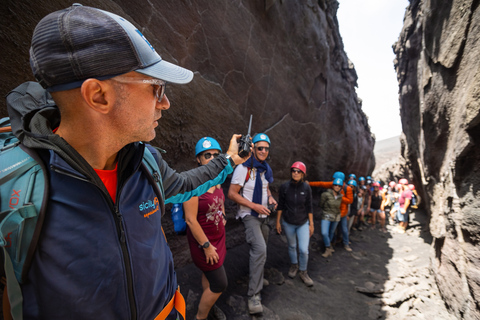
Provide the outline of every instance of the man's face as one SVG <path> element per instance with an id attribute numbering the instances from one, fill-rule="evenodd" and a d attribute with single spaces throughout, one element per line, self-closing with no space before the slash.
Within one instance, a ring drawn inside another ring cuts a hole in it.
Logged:
<path id="1" fill-rule="evenodd" d="M 114 120 L 119 131 L 119 137 L 122 136 L 126 144 L 139 141 L 150 141 L 156 137 L 155 129 L 158 125 L 158 121 L 161 117 L 161 110 L 167 110 L 170 106 L 169 100 L 165 94 L 159 103 L 155 93 L 158 88 L 149 83 L 142 83 L 137 80 L 148 80 L 153 78 L 135 72 L 131 72 L 121 76 L 123 82 L 118 82 L 112 79 L 115 87 L 116 97 L 116 103 L 114 109 Z M 128 83 L 129 80 L 138 82 Z"/>
<path id="2" fill-rule="evenodd" d="M 269 152 L 269 146 L 268 142 L 262 141 L 260 141 L 255 144 L 254 151 L 255 158 L 259 161 L 265 161 L 268 156 Z"/>

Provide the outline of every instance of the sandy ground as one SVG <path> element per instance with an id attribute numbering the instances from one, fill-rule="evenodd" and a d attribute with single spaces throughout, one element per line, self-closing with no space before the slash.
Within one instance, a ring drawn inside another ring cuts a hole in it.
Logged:
<path id="1" fill-rule="evenodd" d="M 306 287 L 298 276 L 291 280 L 287 275 L 290 264 L 285 237 L 271 230 L 268 246 L 268 254 L 265 270 L 265 278 L 271 283 L 262 290 L 263 314 L 249 315 L 246 298 L 248 278 L 248 247 L 246 243 L 228 251 L 225 265 L 229 281 L 228 290 L 218 299 L 217 304 L 225 313 L 228 319 L 236 320 L 247 319 L 277 319 L 286 320 L 311 319 L 455 319 L 448 312 L 441 298 L 430 270 L 430 262 L 433 255 L 427 219 L 423 212 L 412 214 L 410 227 L 405 234 L 396 233 L 394 225 L 387 225 L 388 233 L 382 233 L 377 229 L 352 232 L 351 237 L 352 253 L 345 251 L 342 244 L 337 244 L 334 255 L 327 259 L 322 257 L 324 246 L 320 234 L 320 220 L 315 219 L 315 235 L 311 238 L 308 271 L 315 284 L 311 287 Z M 193 319 L 201 293 L 201 272 L 191 264 L 177 270 L 178 279 L 183 294 L 187 301 L 187 319 Z"/>

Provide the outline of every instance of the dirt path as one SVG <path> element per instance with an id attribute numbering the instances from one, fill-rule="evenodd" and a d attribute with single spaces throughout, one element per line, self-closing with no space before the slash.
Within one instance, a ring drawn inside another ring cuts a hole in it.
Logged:
<path id="1" fill-rule="evenodd" d="M 323 242 L 319 234 L 320 221 L 315 220 L 316 231 L 310 243 L 309 274 L 316 284 L 310 288 L 306 287 L 298 276 L 292 280 L 286 275 L 290 265 L 288 257 L 286 240 L 284 236 L 276 235 L 272 229 L 268 245 L 268 254 L 265 277 L 271 284 L 262 290 L 263 315 L 248 316 L 246 298 L 248 275 L 248 244 L 229 249 L 225 263 L 229 282 L 228 290 L 220 298 L 217 304 L 231 320 L 264 319 L 294 320 L 343 319 L 456 319 L 447 312 L 429 269 L 430 259 L 433 254 L 430 244 L 431 240 L 425 215 L 420 212 L 412 215 L 411 226 L 405 235 L 395 232 L 393 226 L 388 226 L 388 233 L 384 234 L 376 230 L 366 230 L 352 233 L 351 240 L 352 253 L 345 251 L 341 245 L 337 245 L 334 255 L 328 259 L 322 258 Z M 181 290 L 187 301 L 187 319 L 193 319 L 201 292 L 201 272 L 191 264 L 177 270 Z"/>

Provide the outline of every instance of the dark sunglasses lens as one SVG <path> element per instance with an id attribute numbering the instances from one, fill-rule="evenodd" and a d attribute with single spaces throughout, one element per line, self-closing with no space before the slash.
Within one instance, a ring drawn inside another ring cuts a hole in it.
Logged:
<path id="1" fill-rule="evenodd" d="M 301 171 L 297 169 L 293 169 L 292 172 L 295 173 L 300 173 Z"/>
<path id="2" fill-rule="evenodd" d="M 264 150 L 268 152 L 269 151 L 269 147 L 258 147 L 257 149 L 260 151 L 264 151 Z"/>
<path id="3" fill-rule="evenodd" d="M 215 158 L 219 156 L 219 153 L 215 153 L 213 154 L 209 152 L 208 153 L 204 153 L 204 158 L 208 160 L 209 159 L 213 156 Z"/>

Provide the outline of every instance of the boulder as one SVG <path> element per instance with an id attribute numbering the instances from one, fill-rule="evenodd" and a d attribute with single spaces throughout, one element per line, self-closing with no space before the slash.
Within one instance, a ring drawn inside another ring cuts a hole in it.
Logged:
<path id="1" fill-rule="evenodd" d="M 441 293 L 447 305 L 459 319 L 480 319 L 479 281 L 480 259 L 480 218 L 478 211 L 480 204 L 479 192 L 480 184 L 480 72 L 480 62 L 478 58 L 480 34 L 480 8 L 475 0 L 435 0 L 425 1 L 411 0 L 405 15 L 403 29 L 394 47 L 396 56 L 395 63 L 399 87 L 402 125 L 406 144 L 402 151 L 406 164 L 413 176 L 413 181 L 430 215 L 430 228 L 436 253 L 433 263 L 433 270 Z"/>

